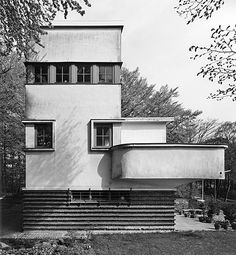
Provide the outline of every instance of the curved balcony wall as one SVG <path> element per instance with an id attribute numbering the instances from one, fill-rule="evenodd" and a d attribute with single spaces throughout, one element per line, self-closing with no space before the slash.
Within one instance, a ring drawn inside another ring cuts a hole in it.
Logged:
<path id="1" fill-rule="evenodd" d="M 189 144 L 123 144 L 111 147 L 112 157 L 112 178 L 129 179 L 224 179 L 224 151 L 227 146 L 223 145 L 211 145 Z"/>

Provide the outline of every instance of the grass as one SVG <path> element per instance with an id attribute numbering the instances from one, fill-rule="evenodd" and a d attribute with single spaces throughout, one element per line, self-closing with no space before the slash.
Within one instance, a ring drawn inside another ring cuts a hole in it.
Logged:
<path id="1" fill-rule="evenodd" d="M 137 255 L 166 254 L 235 254 L 236 248 L 236 232 L 222 232 L 224 231 L 216 232 L 205 232 L 182 232 L 162 233 L 122 235 L 112 235 L 94 236 L 92 242 L 92 246 L 96 253 L 100 255 L 110 254 L 114 255 L 133 254 Z"/>
<path id="2" fill-rule="evenodd" d="M 198 232 L 179 232 L 135 234 L 116 234 L 92 235 L 86 239 L 79 239 L 71 238 L 70 241 L 64 239 L 63 247 L 59 245 L 50 248 L 50 253 L 44 253 L 46 254 L 59 254 L 104 255 L 143 255 L 172 254 L 170 255 L 181 254 L 211 254 L 218 255 L 226 254 L 228 255 L 235 254 L 236 246 L 236 231 L 200 231 Z M 41 245 L 45 240 L 2 239 L 2 241 L 10 245 L 12 248 L 19 249 L 19 253 L 15 249 L 14 253 L 11 253 L 11 250 L 3 254 L 38 254 L 36 253 L 22 253 L 22 247 L 28 248 L 27 252 L 33 251 L 35 246 L 39 246 L 41 241 Z M 55 240 L 51 243 L 55 245 Z M 57 253 L 59 249 L 61 252 Z M 45 241 L 49 242 L 51 241 L 47 240 Z"/>

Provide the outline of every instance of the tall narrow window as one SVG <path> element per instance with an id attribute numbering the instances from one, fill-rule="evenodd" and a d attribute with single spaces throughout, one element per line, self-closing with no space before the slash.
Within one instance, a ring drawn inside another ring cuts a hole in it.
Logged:
<path id="1" fill-rule="evenodd" d="M 90 83 L 91 81 L 91 66 L 89 65 L 78 65 L 77 68 L 78 66 L 77 77 L 77 82 L 80 83 Z"/>
<path id="2" fill-rule="evenodd" d="M 61 83 L 68 83 L 69 81 L 69 65 L 67 64 L 60 64 L 56 65 L 56 82 Z"/>
<path id="3" fill-rule="evenodd" d="M 94 146 L 98 148 L 108 148 L 112 146 L 112 126 L 111 124 L 99 123 L 95 123 L 94 126 Z"/>
<path id="4" fill-rule="evenodd" d="M 35 83 L 48 83 L 48 65 L 36 65 L 35 68 Z"/>
<path id="5" fill-rule="evenodd" d="M 42 123 L 38 124 L 35 124 L 36 136 L 36 148 L 52 148 L 52 123 Z"/>
<path id="6" fill-rule="evenodd" d="M 113 66 L 99 66 L 99 82 L 102 83 L 113 83 Z"/>

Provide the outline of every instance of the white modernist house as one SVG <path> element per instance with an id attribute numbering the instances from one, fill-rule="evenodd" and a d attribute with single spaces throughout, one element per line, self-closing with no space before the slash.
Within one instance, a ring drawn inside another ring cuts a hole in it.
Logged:
<path id="1" fill-rule="evenodd" d="M 25 126 L 26 138 L 25 144 L 26 162 L 26 187 L 24 193 L 24 212 L 23 229 L 172 229 L 174 229 L 174 192 L 178 185 L 196 180 L 207 179 L 224 179 L 224 145 L 166 144 L 166 124 L 174 119 L 170 117 L 142 118 L 121 118 L 121 85 L 120 81 L 121 57 L 121 41 L 122 25 L 106 23 L 100 24 L 84 24 L 56 25 L 52 28 L 43 27 L 47 33 L 42 38 L 44 48 L 36 47 L 38 53 L 25 63 L 27 70 Z"/>

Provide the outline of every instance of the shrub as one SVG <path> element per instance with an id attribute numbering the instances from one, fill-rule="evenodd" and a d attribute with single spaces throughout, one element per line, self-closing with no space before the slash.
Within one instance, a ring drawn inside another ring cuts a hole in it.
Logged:
<path id="1" fill-rule="evenodd" d="M 224 203 L 222 207 L 222 209 L 224 212 L 226 220 L 229 220 L 232 224 L 232 222 L 236 221 L 236 204 Z"/>
<path id="2" fill-rule="evenodd" d="M 206 223 L 211 223 L 212 222 L 212 218 L 210 217 L 206 217 L 206 221 L 205 219 Z"/>

